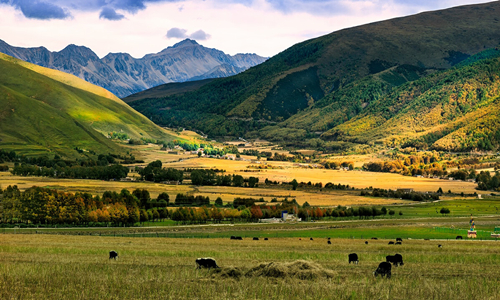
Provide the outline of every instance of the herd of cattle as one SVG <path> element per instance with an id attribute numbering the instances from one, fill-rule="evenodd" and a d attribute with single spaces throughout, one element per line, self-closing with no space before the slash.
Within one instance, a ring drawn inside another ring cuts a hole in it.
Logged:
<path id="1" fill-rule="evenodd" d="M 396 267 L 404 265 L 403 258 L 401 254 L 395 254 L 386 256 L 386 261 L 379 264 L 377 268 L 373 273 L 376 278 L 379 274 L 383 277 L 391 278 L 391 273 L 392 265 L 396 266 Z M 197 258 L 195 262 L 197 269 L 206 268 L 210 269 L 213 268 L 220 268 L 217 264 L 215 259 L 211 258 Z M 359 258 L 356 253 L 352 253 L 348 255 L 348 263 L 359 264 Z M 115 251 L 109 251 L 109 259 L 117 260 L 119 254 Z M 397 237 L 396 242 L 390 241 L 388 245 L 402 245 L 402 239 Z M 242 236 L 231 236 L 230 239 L 233 240 L 243 240 Z M 330 238 L 328 238 L 327 244 L 331 244 Z M 259 237 L 254 237 L 253 240 L 259 240 Z M 457 236 L 457 239 L 461 239 L 461 236 Z M 438 245 L 439 248 L 442 248 L 442 245 Z M 377 238 L 372 238 L 372 240 L 377 240 Z M 368 241 L 365 241 L 365 244 L 368 244 Z M 268 240 L 268 238 L 264 238 L 264 240 Z M 311 237 L 310 240 L 314 240 Z"/>

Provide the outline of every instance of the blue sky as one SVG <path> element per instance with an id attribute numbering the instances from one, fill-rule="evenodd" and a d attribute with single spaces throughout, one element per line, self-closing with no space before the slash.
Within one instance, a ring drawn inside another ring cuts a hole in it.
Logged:
<path id="1" fill-rule="evenodd" d="M 127 52 L 138 58 L 150 53 L 155 53 L 186 38 L 194 39 L 205 46 L 219 49 L 229 54 L 244 53 L 255 53 L 265 56 L 272 56 L 298 42 L 345 28 L 391 18 L 414 14 L 424 11 L 440 9 L 463 5 L 490 2 L 479 0 L 423 0 L 419 1 L 399 0 L 0 0 L 0 38 L 13 46 L 29 47 L 44 46 L 52 51 L 58 51 L 70 44 L 84 45 L 92 49 L 101 57 L 110 52 Z"/>

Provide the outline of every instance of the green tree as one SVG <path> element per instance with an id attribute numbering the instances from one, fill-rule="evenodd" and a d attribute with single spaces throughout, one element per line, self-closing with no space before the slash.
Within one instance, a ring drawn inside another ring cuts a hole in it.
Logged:
<path id="1" fill-rule="evenodd" d="M 243 186 L 244 182 L 244 178 L 240 175 L 234 175 L 232 180 L 233 184 L 233 186 L 238 187 L 239 187 Z"/>
<path id="2" fill-rule="evenodd" d="M 295 190 L 296 190 L 298 186 L 298 183 L 296 179 L 294 179 L 291 181 L 292 189 Z"/>
<path id="3" fill-rule="evenodd" d="M 140 208 L 144 208 L 143 209 L 147 208 L 151 198 L 150 197 L 149 191 L 148 191 L 145 189 L 137 189 L 133 191 L 133 195 L 139 200 L 140 204 Z"/>
<path id="4" fill-rule="evenodd" d="M 248 182 L 248 186 L 251 188 L 255 187 L 259 181 L 260 180 L 256 177 L 249 177 Z"/>
<path id="5" fill-rule="evenodd" d="M 444 215 L 447 214 L 451 213 L 449 212 L 451 211 L 447 208 L 441 208 L 440 213 Z"/>
<path id="6" fill-rule="evenodd" d="M 218 206 L 223 206 L 223 201 L 221 197 L 218 197 L 215 201 L 215 205 Z"/>
<path id="7" fill-rule="evenodd" d="M 386 207 L 382 207 L 381 210 L 381 211 L 383 215 L 387 215 L 387 208 Z"/>
<path id="8" fill-rule="evenodd" d="M 153 220 L 157 221 L 160 217 L 160 215 L 157 209 L 153 209 L 152 212 Z"/>
<path id="9" fill-rule="evenodd" d="M 148 221 L 148 215 L 145 209 L 141 209 L 140 212 L 140 222 L 144 222 Z"/>

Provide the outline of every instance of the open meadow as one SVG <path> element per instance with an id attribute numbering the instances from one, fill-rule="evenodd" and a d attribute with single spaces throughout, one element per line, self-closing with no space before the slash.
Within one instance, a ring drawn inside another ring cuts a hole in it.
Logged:
<path id="1" fill-rule="evenodd" d="M 386 240 L 367 240 L 334 238 L 330 246 L 325 238 L 306 239 L 278 237 L 255 241 L 247 238 L 237 241 L 226 238 L 143 238 L 91 236 L 1 234 L 0 243 L 0 299 L 7 299 L 498 299 L 500 295 L 498 284 L 500 257 L 498 251 L 499 241 L 444 241 L 404 240 L 402 245 L 388 245 Z M 386 256 L 396 253 L 403 255 L 404 266 L 392 267 L 392 278 L 373 277 L 373 272 Z M 214 270 L 195 270 L 195 259 L 199 257 L 214 257 L 221 268 Z M 348 254 L 353 252 L 359 255 L 359 265 L 348 264 Z M 109 250 L 116 250 L 120 256 L 116 261 L 107 259 Z"/>

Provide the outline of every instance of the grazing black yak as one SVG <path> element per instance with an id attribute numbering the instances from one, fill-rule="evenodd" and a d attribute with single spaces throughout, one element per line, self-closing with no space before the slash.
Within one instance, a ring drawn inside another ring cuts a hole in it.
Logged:
<path id="1" fill-rule="evenodd" d="M 109 259 L 114 259 L 115 261 L 118 257 L 118 253 L 115 251 L 110 251 L 109 254 Z"/>
<path id="2" fill-rule="evenodd" d="M 213 268 L 219 268 L 219 267 L 216 262 L 215 259 L 211 258 L 197 258 L 196 261 L 197 269 L 206 268 L 210 269 Z"/>
<path id="3" fill-rule="evenodd" d="M 358 264 L 359 261 L 358 256 L 356 253 L 352 253 L 348 255 L 349 261 L 349 265 L 352 262 L 356 264 Z"/>
<path id="4" fill-rule="evenodd" d="M 379 274 L 383 277 L 386 276 L 387 278 L 391 278 L 391 269 L 392 267 L 390 263 L 386 262 L 381 262 L 375 272 L 373 273 L 376 278 Z"/>
<path id="5" fill-rule="evenodd" d="M 386 256 L 386 262 L 394 264 L 396 267 L 400 265 L 404 265 L 402 255 L 398 254 L 393 255 L 395 256 Z"/>

